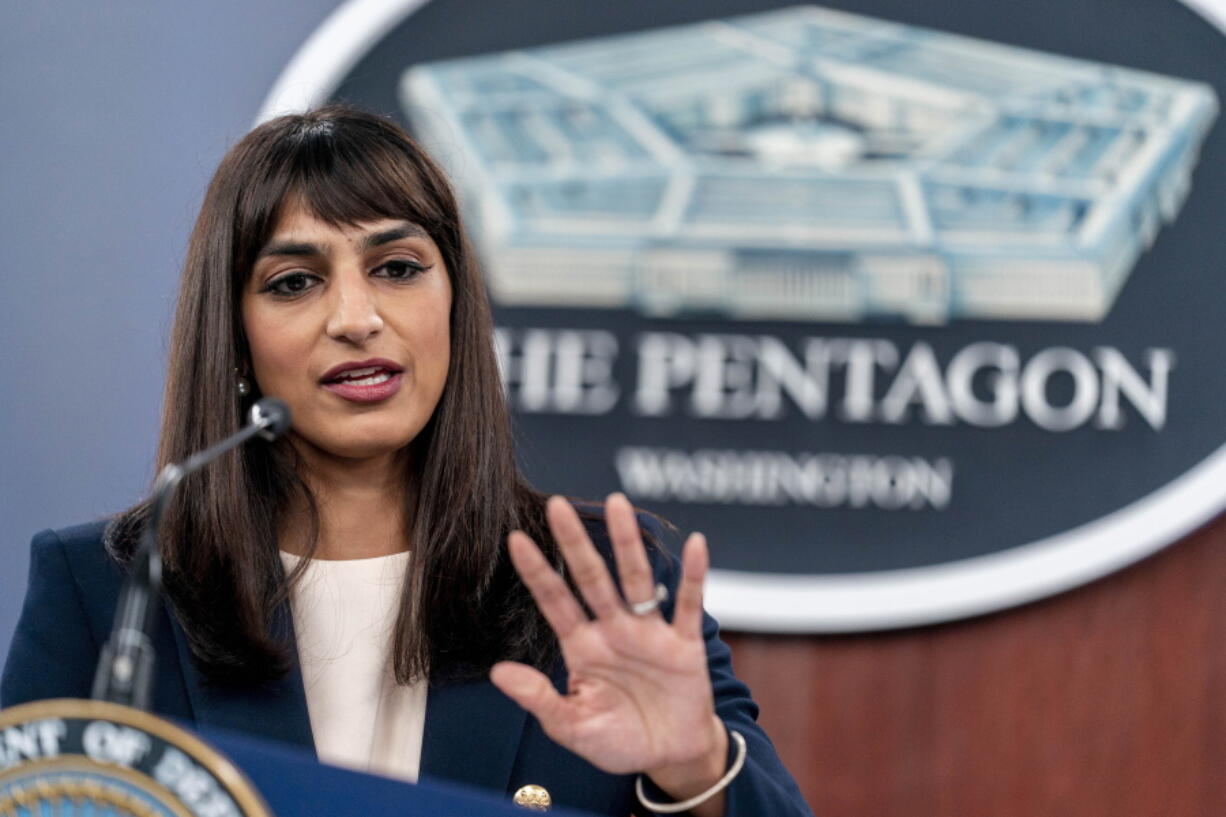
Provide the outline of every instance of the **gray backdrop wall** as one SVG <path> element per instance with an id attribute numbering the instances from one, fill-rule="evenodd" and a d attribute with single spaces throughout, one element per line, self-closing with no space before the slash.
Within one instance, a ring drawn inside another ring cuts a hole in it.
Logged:
<path id="1" fill-rule="evenodd" d="M 0 267 L 4 290 L 0 302 L 0 469 L 0 656 L 6 655 L 24 593 L 30 535 L 43 528 L 63 526 L 107 515 L 140 499 L 150 481 L 172 299 L 188 233 L 207 180 L 226 148 L 250 127 L 268 90 L 295 50 L 337 4 L 338 0 L 216 0 L 204 3 L 149 0 L 8 0 L 0 5 Z"/>

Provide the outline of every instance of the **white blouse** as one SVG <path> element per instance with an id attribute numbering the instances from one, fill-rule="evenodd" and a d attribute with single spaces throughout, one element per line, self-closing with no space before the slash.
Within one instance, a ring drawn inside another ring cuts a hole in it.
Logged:
<path id="1" fill-rule="evenodd" d="M 396 685 L 391 662 L 391 644 L 409 552 L 378 557 L 343 561 L 313 560 L 290 596 L 298 651 L 310 721 L 318 758 L 323 762 L 416 782 L 419 770 L 428 686 L 423 679 L 406 686 Z M 296 567 L 302 557 L 280 552 L 287 574 Z"/>

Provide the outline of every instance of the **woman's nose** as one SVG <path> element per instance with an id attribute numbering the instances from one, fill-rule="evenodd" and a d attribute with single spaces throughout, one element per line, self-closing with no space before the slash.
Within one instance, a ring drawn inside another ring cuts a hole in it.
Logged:
<path id="1" fill-rule="evenodd" d="M 360 276 L 340 276 L 334 281 L 331 311 L 327 322 L 326 331 L 330 337 L 356 344 L 361 344 L 382 330 L 384 323 L 379 311 L 376 296 L 364 275 Z"/>

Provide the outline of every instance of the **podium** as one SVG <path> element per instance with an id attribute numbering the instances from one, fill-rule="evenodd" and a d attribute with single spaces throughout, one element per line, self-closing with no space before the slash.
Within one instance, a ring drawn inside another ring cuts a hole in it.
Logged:
<path id="1" fill-rule="evenodd" d="M 312 814 L 339 817 L 392 813 L 406 817 L 523 817 L 532 811 L 489 793 L 431 780 L 413 784 L 321 764 L 310 754 L 287 744 L 277 744 L 237 733 L 207 728 L 193 731 L 137 709 L 98 701 L 62 699 L 25 704 L 0 711 L 0 814 L 16 817 L 40 817 L 44 814 L 91 814 L 140 817 L 305 817 Z M 554 807 L 548 812 L 563 817 L 584 817 L 582 812 Z"/>
<path id="2" fill-rule="evenodd" d="M 404 817 L 528 817 L 536 812 L 513 805 L 506 799 L 470 788 L 427 780 L 414 784 L 321 764 L 308 754 L 293 748 L 236 734 L 202 729 L 198 734 L 229 757 L 246 775 L 268 804 L 270 811 L 277 817 L 294 817 L 298 815 L 327 815 L 331 817 L 368 817 L 380 814 L 394 814 Z M 547 813 L 560 817 L 590 817 L 590 813 L 554 806 Z"/>

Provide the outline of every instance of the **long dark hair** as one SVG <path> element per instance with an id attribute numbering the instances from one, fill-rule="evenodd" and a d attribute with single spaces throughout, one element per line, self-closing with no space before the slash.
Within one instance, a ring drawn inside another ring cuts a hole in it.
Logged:
<path id="1" fill-rule="evenodd" d="M 544 497 L 530 487 L 515 464 L 508 414 L 494 354 L 489 303 L 446 176 L 403 130 L 385 119 L 348 107 L 330 106 L 299 115 L 283 116 L 258 126 L 228 152 L 210 184 L 190 240 L 171 341 L 157 467 L 176 462 L 236 431 L 245 420 L 236 389 L 236 373 L 247 370 L 248 354 L 238 303 L 259 250 L 268 241 L 283 203 L 292 198 L 304 201 L 316 217 L 337 226 L 386 218 L 407 219 L 425 228 L 440 250 L 452 283 L 450 367 L 442 396 L 431 420 L 412 443 L 405 500 L 412 554 L 394 635 L 394 668 L 400 683 L 428 675 L 435 680 L 480 678 L 497 659 L 519 660 L 544 668 L 556 658 L 556 640 L 509 563 L 504 538 L 514 527 L 528 531 L 556 565 L 557 552 L 544 519 Z M 293 446 L 283 441 L 272 446 L 250 445 L 217 462 L 182 486 L 161 530 L 166 593 L 201 668 L 216 681 L 258 682 L 284 673 L 290 665 L 284 602 L 306 563 L 286 577 L 278 555 L 277 530 L 283 513 L 295 500 L 310 509 L 312 549 L 320 527 L 314 498 L 297 472 Z M 143 503 L 118 516 L 108 531 L 108 547 L 120 562 L 129 562 L 149 509 Z"/>

